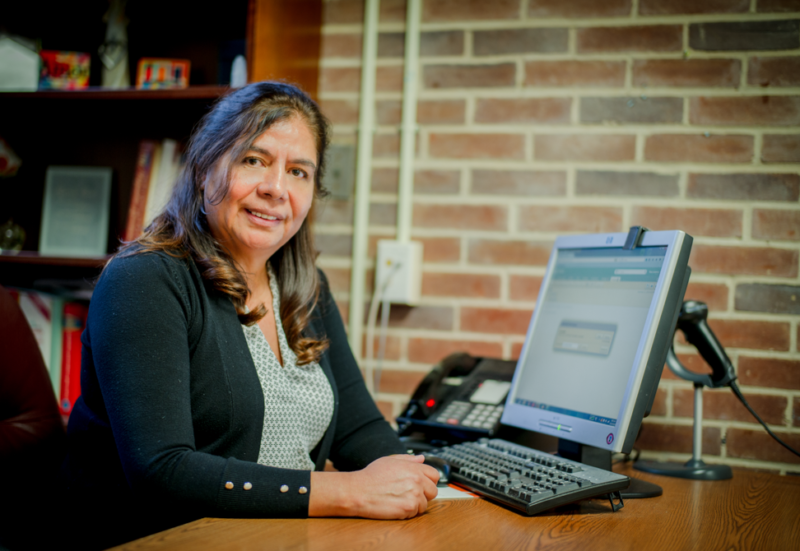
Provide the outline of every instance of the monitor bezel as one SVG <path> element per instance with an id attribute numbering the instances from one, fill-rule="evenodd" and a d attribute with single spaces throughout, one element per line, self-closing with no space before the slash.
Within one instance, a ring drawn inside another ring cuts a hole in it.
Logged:
<path id="1" fill-rule="evenodd" d="M 638 347 L 627 383 L 616 425 L 610 433 L 615 435 L 610 443 L 601 435 L 608 429 L 600 429 L 598 423 L 578 418 L 570 419 L 572 431 L 568 433 L 542 424 L 542 420 L 551 424 L 558 414 L 513 403 L 517 388 L 539 315 L 539 308 L 534 309 L 507 398 L 501 422 L 502 424 L 553 436 L 615 452 L 630 452 L 644 416 L 649 412 L 672 337 L 678 313 L 688 281 L 688 260 L 692 242 L 691 236 L 679 230 L 667 231 L 648 231 L 644 233 L 639 247 L 667 246 L 664 261 L 645 324 L 645 331 Z M 563 236 L 556 239 L 539 292 L 537 304 L 542 300 L 550 285 L 558 253 L 563 249 L 590 248 L 607 249 L 624 247 L 628 233 L 596 234 Z M 587 432 L 592 433 L 592 438 L 581 437 Z"/>

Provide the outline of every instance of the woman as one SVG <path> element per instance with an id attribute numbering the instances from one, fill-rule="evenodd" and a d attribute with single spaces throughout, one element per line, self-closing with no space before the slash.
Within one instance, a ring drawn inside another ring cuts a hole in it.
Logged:
<path id="1" fill-rule="evenodd" d="M 189 143 L 186 163 L 169 204 L 136 242 L 126 244 L 105 268 L 94 292 L 83 340 L 82 395 L 75 405 L 68 427 L 69 453 L 63 469 L 81 533 L 98 536 L 90 545 L 110 545 L 204 516 L 246 517 L 361 516 L 371 518 L 407 518 L 423 512 L 436 493 L 437 472 L 418 457 L 403 455 L 404 449 L 371 400 L 349 348 L 341 319 L 324 277 L 315 268 L 310 220 L 316 199 L 322 195 L 321 179 L 328 136 L 327 124 L 315 103 L 295 87 L 266 81 L 248 86 L 223 98 L 203 120 Z M 328 457 L 341 472 L 321 472 Z"/>

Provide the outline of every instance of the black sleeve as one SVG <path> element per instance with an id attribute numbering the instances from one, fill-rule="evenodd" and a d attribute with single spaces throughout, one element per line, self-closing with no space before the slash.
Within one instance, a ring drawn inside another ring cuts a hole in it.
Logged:
<path id="1" fill-rule="evenodd" d="M 191 324 L 203 315 L 198 292 L 190 287 L 192 279 L 180 269 L 179 261 L 154 254 L 140 254 L 132 257 L 117 259 L 106 269 L 93 296 L 84 344 L 91 357 L 84 360 L 84 368 L 94 371 L 125 478 L 135 497 L 166 510 L 188 509 L 200 516 L 236 517 L 306 517 L 308 507 L 308 494 L 297 491 L 302 486 L 309 487 L 311 472 L 265 467 L 254 462 L 197 451 L 193 422 L 190 381 L 198 364 L 197 358 L 192 358 L 188 336 Z M 291 491 L 280 492 L 282 485 L 287 485 Z M 226 422 L 222 411 L 219 422 Z"/>
<path id="2" fill-rule="evenodd" d="M 363 377 L 350 348 L 339 311 L 328 289 L 327 281 L 323 274 L 321 287 L 320 308 L 322 319 L 330 345 L 328 352 L 339 396 L 339 408 L 330 458 L 336 468 L 343 471 L 351 471 L 363 468 L 376 459 L 389 455 L 405 453 L 405 449 L 395 432 L 381 414 L 367 390 Z"/>

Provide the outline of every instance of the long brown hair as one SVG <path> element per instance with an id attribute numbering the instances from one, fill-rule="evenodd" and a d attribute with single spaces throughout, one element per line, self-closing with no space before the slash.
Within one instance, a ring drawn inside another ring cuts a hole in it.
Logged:
<path id="1" fill-rule="evenodd" d="M 186 161 L 167 205 L 137 240 L 123 245 L 116 255 L 123 256 L 151 251 L 162 251 L 173 256 L 191 256 L 204 278 L 217 290 L 228 295 L 234 304 L 241 324 L 253 325 L 268 312 L 263 304 L 247 313 L 245 303 L 249 293 L 244 276 L 230 255 L 211 234 L 203 207 L 203 183 L 206 177 L 215 173 L 222 175 L 223 181 L 214 196 L 205 199 L 213 203 L 221 202 L 229 189 L 232 167 L 241 160 L 257 138 L 274 123 L 297 116 L 306 123 L 315 139 L 317 152 L 317 169 L 315 175 L 315 200 L 305 220 L 296 234 L 268 260 L 278 279 L 281 306 L 280 316 L 289 345 L 296 354 L 300 365 L 318 361 L 328 344 L 326 340 L 304 337 L 302 333 L 309 323 L 311 314 L 319 298 L 320 282 L 315 265 L 316 254 L 311 227 L 316 199 L 328 195 L 321 183 L 324 171 L 325 153 L 329 143 L 329 124 L 314 101 L 298 88 L 289 84 L 274 82 L 261 82 L 246 86 L 220 99 L 195 129 L 187 147 Z M 218 164 L 228 159 L 227 166 L 216 172 Z"/>

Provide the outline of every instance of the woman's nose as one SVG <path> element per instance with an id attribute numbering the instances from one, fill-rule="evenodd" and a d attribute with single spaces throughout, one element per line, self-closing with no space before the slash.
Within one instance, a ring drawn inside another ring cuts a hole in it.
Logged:
<path id="1" fill-rule="evenodd" d="M 270 169 L 266 171 L 264 179 L 259 183 L 258 190 L 259 194 L 270 197 L 274 199 L 281 199 L 285 196 L 287 188 L 287 178 L 284 170 L 274 165 Z"/>

